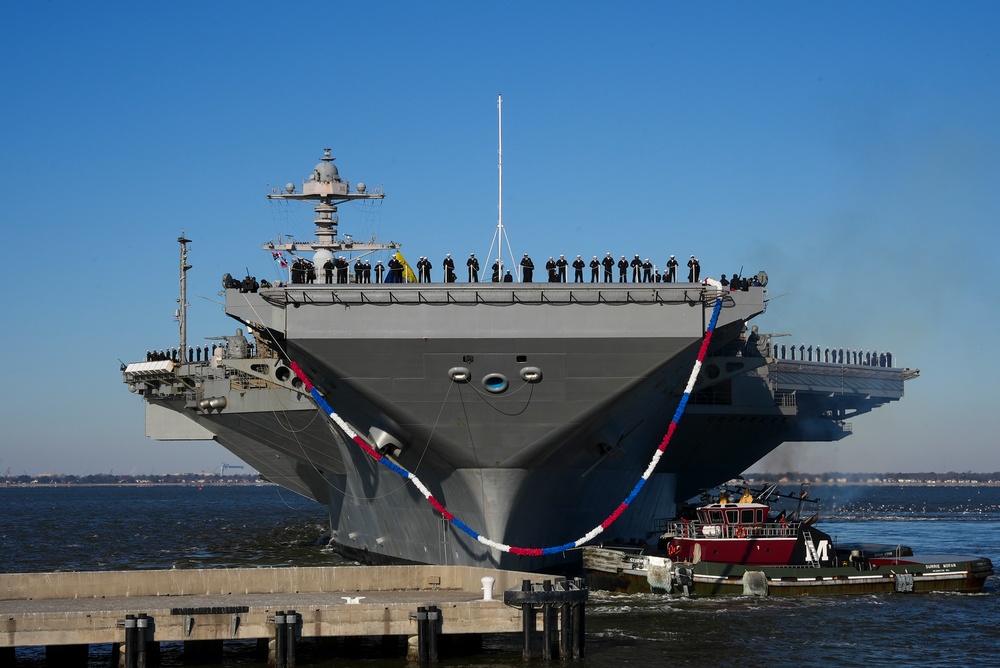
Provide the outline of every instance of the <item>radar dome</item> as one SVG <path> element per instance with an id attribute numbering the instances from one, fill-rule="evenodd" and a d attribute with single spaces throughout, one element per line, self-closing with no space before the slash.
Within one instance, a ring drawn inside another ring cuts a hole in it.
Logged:
<path id="1" fill-rule="evenodd" d="M 295 184 L 290 182 L 285 185 L 285 189 L 288 194 L 291 194 L 295 192 Z"/>
<path id="2" fill-rule="evenodd" d="M 365 193 L 366 189 L 366 184 L 363 182 L 358 182 L 356 186 L 356 188 L 357 192 L 362 194 Z"/>
<path id="3" fill-rule="evenodd" d="M 333 163 L 333 158 L 331 158 L 329 149 L 326 149 L 324 157 L 321 162 L 315 165 L 312 180 L 316 182 L 327 183 L 340 181 L 338 169 Z"/>

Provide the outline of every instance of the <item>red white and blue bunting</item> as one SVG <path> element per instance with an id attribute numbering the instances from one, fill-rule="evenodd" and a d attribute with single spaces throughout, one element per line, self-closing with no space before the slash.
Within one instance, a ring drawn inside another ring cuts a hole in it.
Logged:
<path id="1" fill-rule="evenodd" d="M 718 298 L 715 303 L 712 315 L 682 397 L 666 433 L 653 455 L 649 464 L 627 497 L 605 520 L 575 541 L 551 547 L 522 547 L 508 545 L 494 541 L 480 534 L 451 513 L 437 500 L 417 476 L 378 452 L 332 409 L 298 364 L 293 361 L 289 364 L 318 405 L 337 425 L 344 433 L 372 458 L 414 485 L 432 506 L 456 527 L 480 543 L 503 552 L 524 556 L 540 556 L 560 553 L 580 546 L 592 540 L 615 522 L 634 500 L 652 474 L 671 440 L 680 419 L 683 414 L 705 358 L 722 306 L 722 299 Z"/>

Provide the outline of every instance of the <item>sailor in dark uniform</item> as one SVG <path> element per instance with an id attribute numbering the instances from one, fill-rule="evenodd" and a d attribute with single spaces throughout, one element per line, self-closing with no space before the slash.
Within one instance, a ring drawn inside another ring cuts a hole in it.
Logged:
<path id="1" fill-rule="evenodd" d="M 623 254 L 620 260 L 617 264 L 619 271 L 619 282 L 623 283 L 627 282 L 627 272 L 629 265 L 629 263 Z"/>
<path id="2" fill-rule="evenodd" d="M 345 256 L 340 256 L 337 261 L 336 265 L 337 271 L 337 282 L 343 284 L 348 284 L 348 276 L 349 264 Z"/>
<path id="3" fill-rule="evenodd" d="M 700 275 L 700 264 L 693 254 L 691 255 L 687 265 L 689 268 L 688 282 L 698 282 Z"/>
<path id="4" fill-rule="evenodd" d="M 393 256 L 388 262 L 389 274 L 390 274 L 388 282 L 391 283 L 403 283 L 403 266 L 401 261 L 397 257 Z"/>
<path id="5" fill-rule="evenodd" d="M 667 282 L 673 283 L 677 281 L 676 275 L 676 271 L 678 263 L 673 254 L 670 257 L 670 258 L 666 264 L 667 270 L 664 280 Z"/>
<path id="6" fill-rule="evenodd" d="M 371 279 L 372 267 L 369 260 L 366 260 L 364 264 L 363 271 L 363 283 L 367 284 L 371 284 Z"/>
<path id="7" fill-rule="evenodd" d="M 327 285 L 333 283 L 333 271 L 334 265 L 331 257 L 323 264 L 324 276 L 324 281 Z"/>
<path id="8" fill-rule="evenodd" d="M 612 282 L 613 267 L 616 265 L 609 251 L 601 263 L 604 269 L 603 273 L 604 277 L 603 282 L 608 283 Z"/>
<path id="9" fill-rule="evenodd" d="M 574 283 L 583 283 L 583 270 L 586 265 L 582 260 L 580 255 L 578 255 L 572 264 L 574 271 Z"/>
<path id="10" fill-rule="evenodd" d="M 525 253 L 520 263 L 522 270 L 522 282 L 532 282 L 534 265 L 528 254 Z"/>
<path id="11" fill-rule="evenodd" d="M 636 254 L 630 264 L 632 268 L 632 282 L 641 282 L 641 268 L 643 263 L 638 254 Z"/>
<path id="12" fill-rule="evenodd" d="M 598 282 L 599 269 L 601 265 L 597 258 L 597 256 L 595 255 L 589 265 L 591 269 L 591 278 L 590 282 L 593 283 Z"/>
<path id="13" fill-rule="evenodd" d="M 556 261 L 559 276 L 558 281 L 563 283 L 567 282 L 567 269 L 569 262 L 565 259 L 564 255 L 560 255 L 560 259 Z"/>
<path id="14" fill-rule="evenodd" d="M 360 258 L 355 261 L 354 268 L 355 284 L 361 284 L 363 279 L 362 278 L 363 274 L 364 266 Z"/>
<path id="15" fill-rule="evenodd" d="M 499 261 L 495 261 L 492 266 L 492 271 L 491 282 L 500 282 L 500 265 Z"/>
<path id="16" fill-rule="evenodd" d="M 549 259 L 546 263 L 545 267 L 547 272 L 548 278 L 548 283 L 557 282 L 558 278 L 556 263 L 551 255 Z"/>
<path id="17" fill-rule="evenodd" d="M 648 257 L 642 264 L 643 274 L 643 282 L 647 283 L 652 282 L 652 264 Z"/>
<path id="18" fill-rule="evenodd" d="M 467 263 L 469 278 L 469 282 L 479 282 L 478 272 L 480 267 L 479 262 L 475 257 L 474 253 L 471 253 L 468 261 L 467 259 Z"/>
<path id="19" fill-rule="evenodd" d="M 514 282 L 513 281 L 513 277 L 510 271 L 508 270 L 507 270 L 503 278 L 503 282 L 508 283 Z"/>
<path id="20" fill-rule="evenodd" d="M 454 273 L 454 269 L 455 265 L 453 260 L 450 254 L 447 254 L 445 259 L 443 261 L 443 278 L 444 282 L 455 282 L 451 277 Z"/>
<path id="21" fill-rule="evenodd" d="M 375 276 L 375 283 L 379 284 L 383 283 L 384 274 L 386 269 L 381 260 L 378 260 L 374 268 Z"/>

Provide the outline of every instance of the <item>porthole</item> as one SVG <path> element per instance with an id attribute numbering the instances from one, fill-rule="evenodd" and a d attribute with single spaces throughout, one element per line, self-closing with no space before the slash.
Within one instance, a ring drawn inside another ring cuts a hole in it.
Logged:
<path id="1" fill-rule="evenodd" d="M 275 376 L 279 381 L 284 382 L 288 381 L 291 376 L 291 371 L 288 367 L 284 366 L 279 366 L 275 368 Z"/>
<path id="2" fill-rule="evenodd" d="M 502 393 L 508 388 L 509 384 L 505 376 L 501 374 L 493 373 L 484 377 L 482 381 L 483 387 L 488 391 L 492 393 Z"/>

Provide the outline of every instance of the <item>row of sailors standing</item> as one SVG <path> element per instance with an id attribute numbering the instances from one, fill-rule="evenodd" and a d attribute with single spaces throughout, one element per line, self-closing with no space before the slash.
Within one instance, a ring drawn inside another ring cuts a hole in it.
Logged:
<path id="1" fill-rule="evenodd" d="M 584 270 L 589 266 L 591 283 L 603 282 L 608 283 L 613 282 L 614 269 L 618 268 L 618 283 L 629 283 L 629 274 L 631 269 L 631 282 L 677 282 L 677 270 L 679 263 L 674 255 L 671 255 L 662 274 L 648 258 L 643 261 L 637 253 L 630 262 L 624 254 L 616 263 L 609 251 L 601 261 L 596 254 L 589 263 L 583 260 L 581 255 L 577 255 L 575 260 L 571 263 L 562 254 L 557 261 L 551 255 L 545 265 L 548 282 L 568 282 L 568 267 L 574 268 L 574 283 L 584 283 Z M 529 255 L 525 254 L 520 263 L 522 270 L 523 282 L 531 282 L 533 278 L 534 264 Z M 688 282 L 700 282 L 700 262 L 693 254 L 688 262 Z"/>
<path id="2" fill-rule="evenodd" d="M 878 352 L 870 350 L 866 351 L 841 348 L 822 348 L 818 345 L 814 346 L 807 346 L 803 344 L 798 346 L 773 343 L 773 355 L 775 359 L 796 361 L 796 350 L 798 350 L 798 360 L 803 361 L 862 366 L 885 367 L 891 368 L 893 364 L 893 353 L 889 351 Z"/>
<path id="3" fill-rule="evenodd" d="M 609 251 L 601 261 L 596 254 L 588 264 L 579 254 L 571 264 L 562 254 L 557 261 L 551 255 L 545 265 L 548 282 L 568 282 L 568 267 L 574 268 L 574 282 L 583 283 L 585 270 L 589 266 L 591 283 L 612 283 L 616 267 L 619 283 L 631 282 L 638 283 L 677 282 L 679 263 L 674 255 L 670 256 L 662 273 L 648 258 L 643 261 L 637 253 L 630 262 L 624 255 L 616 262 Z M 408 268 L 393 255 L 384 265 L 380 259 L 373 266 L 369 260 L 356 260 L 353 265 L 353 282 L 349 278 L 351 264 L 345 256 L 326 261 L 322 267 L 323 282 L 327 284 L 365 283 L 402 283 L 407 281 L 405 273 Z M 291 267 L 291 284 L 315 283 L 317 276 L 313 262 L 297 258 Z M 431 283 L 432 262 L 422 255 L 417 262 L 415 280 L 421 283 Z M 521 282 L 534 282 L 535 265 L 526 252 L 520 262 Z M 449 283 L 457 282 L 456 265 L 450 253 L 442 261 L 443 281 Z M 468 282 L 479 282 L 480 263 L 472 252 L 466 262 Z M 514 282 L 514 276 L 506 269 L 502 276 L 500 262 L 493 262 L 491 282 Z M 700 261 L 692 254 L 688 262 L 688 282 L 699 282 L 701 275 Z M 732 285 L 723 275 L 721 284 L 734 290 L 747 287 L 736 282 L 745 282 L 734 273 Z"/>
<path id="4" fill-rule="evenodd" d="M 212 344 L 210 348 L 206 343 L 204 346 L 198 346 L 188 347 L 186 359 L 187 362 L 201 362 L 203 358 L 207 363 L 210 358 L 217 355 L 217 349 L 224 349 L 222 345 Z M 161 350 L 147 350 L 145 358 L 147 362 L 164 361 L 172 361 L 176 363 L 181 362 L 181 350 L 174 346 L 173 348 Z M 252 343 L 247 343 L 247 357 L 255 357 L 255 345 Z M 218 352 L 220 357 L 222 352 Z"/>
<path id="5" fill-rule="evenodd" d="M 624 255 L 616 262 L 609 251 L 602 261 L 595 255 L 589 263 L 591 283 L 601 282 L 600 276 L 603 269 L 603 282 L 611 283 L 615 267 L 618 267 L 618 282 L 627 282 L 630 268 L 632 282 L 677 282 L 677 268 L 680 264 L 672 254 L 662 275 L 648 258 L 643 261 L 637 253 L 631 263 Z M 584 283 L 584 270 L 589 266 L 579 254 L 571 264 L 562 254 L 557 261 L 551 255 L 545 265 L 548 282 L 568 282 L 568 267 L 574 268 L 574 282 Z M 526 252 L 520 262 L 521 282 L 534 282 L 535 264 Z M 480 263 L 473 252 L 466 263 L 469 282 L 479 282 Z M 445 282 L 456 282 L 455 263 L 448 253 L 443 262 L 443 278 Z M 493 262 L 491 282 L 513 282 L 514 278 L 508 269 L 502 276 L 500 262 Z M 700 282 L 700 261 L 692 255 L 688 263 L 688 282 Z M 431 282 L 430 274 L 431 264 L 426 257 L 421 257 L 418 265 L 419 282 Z"/>
<path id="6" fill-rule="evenodd" d="M 401 283 L 405 281 L 404 275 L 405 267 L 396 257 L 391 257 L 385 265 L 380 260 L 373 266 L 368 259 L 363 262 L 359 258 L 353 265 L 354 283 L 372 283 L 373 273 L 375 283 Z M 327 260 L 322 266 L 323 283 L 328 284 L 345 284 L 350 282 L 349 275 L 351 264 L 344 255 L 334 259 Z M 290 273 L 291 283 L 296 284 L 315 283 L 317 278 L 313 262 L 303 259 L 298 259 L 292 264 Z M 426 282 L 430 282 L 429 265 L 426 270 Z"/>

